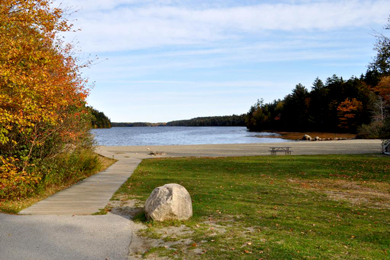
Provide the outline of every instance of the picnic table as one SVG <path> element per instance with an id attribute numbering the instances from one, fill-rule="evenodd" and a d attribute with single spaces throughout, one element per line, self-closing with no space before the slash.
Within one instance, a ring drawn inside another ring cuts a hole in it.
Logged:
<path id="1" fill-rule="evenodd" d="M 292 147 L 270 147 L 271 151 L 270 149 L 271 155 L 276 155 L 277 152 L 284 152 L 286 156 L 287 155 L 291 155 L 291 151 L 290 148 Z"/>

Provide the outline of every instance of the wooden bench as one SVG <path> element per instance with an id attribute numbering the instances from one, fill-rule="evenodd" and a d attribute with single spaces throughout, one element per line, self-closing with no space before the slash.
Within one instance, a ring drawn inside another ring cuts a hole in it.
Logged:
<path id="1" fill-rule="evenodd" d="M 276 155 L 277 152 L 284 152 L 286 156 L 287 155 L 291 155 L 292 150 L 291 152 L 290 148 L 292 147 L 270 147 L 271 151 L 270 149 L 271 155 Z"/>

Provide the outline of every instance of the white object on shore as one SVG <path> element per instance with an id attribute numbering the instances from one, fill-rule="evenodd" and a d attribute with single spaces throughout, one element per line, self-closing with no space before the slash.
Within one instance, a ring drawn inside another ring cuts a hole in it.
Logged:
<path id="1" fill-rule="evenodd" d="M 192 203 L 190 195 L 186 189 L 182 186 L 178 184 L 164 184 L 166 185 L 155 188 L 147 200 L 145 204 L 145 213 L 148 220 L 160 221 L 173 220 L 186 220 L 192 217 L 193 212 L 192 209 Z"/>

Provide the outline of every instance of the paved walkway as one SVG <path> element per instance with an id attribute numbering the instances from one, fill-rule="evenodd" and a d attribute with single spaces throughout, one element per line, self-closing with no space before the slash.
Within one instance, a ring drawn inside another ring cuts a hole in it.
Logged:
<path id="1" fill-rule="evenodd" d="M 9 215 L 0 213 L 0 260 L 62 260 L 66 259 L 89 260 L 130 260 L 129 253 L 129 247 L 134 237 L 135 223 L 121 216 L 112 214 L 95 216 L 43 215 L 27 216 L 29 215 Z"/>
<path id="2" fill-rule="evenodd" d="M 21 211 L 19 214 L 24 215 L 90 215 L 97 212 L 105 207 L 112 196 L 118 189 L 131 175 L 141 161 L 140 159 L 134 158 L 125 158 L 117 162 L 104 171 L 94 175 L 44 200 L 39 202 L 32 206 Z"/>

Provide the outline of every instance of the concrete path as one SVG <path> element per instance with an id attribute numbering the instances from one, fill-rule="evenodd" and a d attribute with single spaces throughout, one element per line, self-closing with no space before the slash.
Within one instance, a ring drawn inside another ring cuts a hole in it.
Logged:
<path id="1" fill-rule="evenodd" d="M 133 238 L 134 223 L 128 219 L 114 214 L 95 216 L 20 216 L 0 214 L 0 260 L 60 260 L 66 259 L 89 260 L 129 260 L 129 246 Z"/>
<path id="2" fill-rule="evenodd" d="M 32 206 L 21 211 L 19 214 L 24 215 L 90 215 L 97 212 L 105 207 L 112 196 L 118 189 L 131 175 L 141 161 L 140 159 L 132 158 L 125 158 L 118 161 L 107 169 L 84 180 L 44 200 L 39 202 Z"/>

